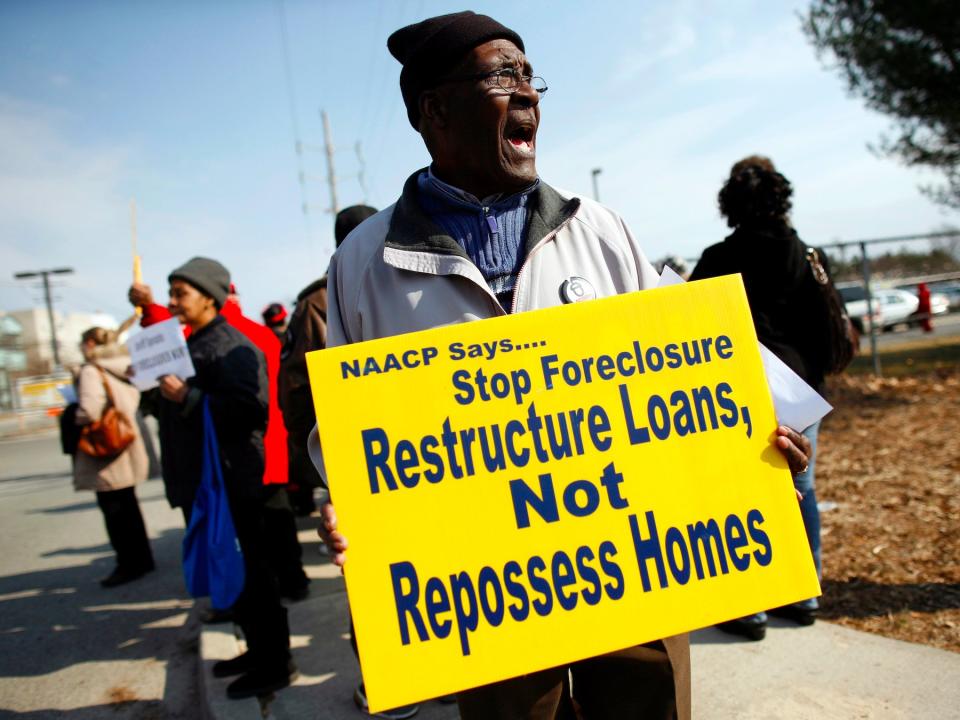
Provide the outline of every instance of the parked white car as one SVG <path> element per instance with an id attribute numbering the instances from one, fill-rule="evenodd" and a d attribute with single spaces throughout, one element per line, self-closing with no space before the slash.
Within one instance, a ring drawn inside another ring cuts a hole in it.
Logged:
<path id="1" fill-rule="evenodd" d="M 941 295 L 947 300 L 948 306 L 948 311 L 953 311 L 960 310 L 960 284 L 936 285 L 934 296 Z"/>
<path id="2" fill-rule="evenodd" d="M 865 288 L 861 285 L 851 285 L 837 288 L 845 304 L 845 307 L 853 325 L 859 333 L 869 332 L 871 326 L 882 327 L 883 314 L 875 295 L 873 301 L 872 308 L 873 312 L 872 316 L 868 316 L 868 309 Z"/>
<path id="3" fill-rule="evenodd" d="M 910 317 L 916 313 L 919 303 L 917 296 L 906 290 L 893 288 L 873 290 L 872 304 L 873 316 L 867 317 L 867 304 L 865 288 L 859 285 L 838 288 L 852 322 L 860 333 L 868 331 L 872 325 L 881 330 L 889 330 L 903 323 L 908 326 L 917 324 L 918 320 Z"/>
<path id="4" fill-rule="evenodd" d="M 898 289 L 885 289 L 874 292 L 874 300 L 879 302 L 882 314 L 881 327 L 885 330 L 891 329 L 900 324 L 912 325 L 917 323 L 917 319 L 911 319 L 912 315 L 917 312 L 919 301 L 918 297 L 909 291 Z"/>
<path id="5" fill-rule="evenodd" d="M 934 291 L 931 295 L 931 314 L 934 315 L 944 314 L 950 311 L 951 301 L 948 295 Z"/>

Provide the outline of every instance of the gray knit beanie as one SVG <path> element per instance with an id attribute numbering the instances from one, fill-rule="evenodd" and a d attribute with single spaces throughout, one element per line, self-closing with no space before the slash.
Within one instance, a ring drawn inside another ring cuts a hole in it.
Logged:
<path id="1" fill-rule="evenodd" d="M 168 278 L 168 282 L 178 279 L 185 281 L 213 299 L 218 309 L 222 307 L 228 295 L 231 281 L 229 272 L 222 264 L 215 260 L 203 257 L 194 257 L 178 268 L 171 272 Z"/>

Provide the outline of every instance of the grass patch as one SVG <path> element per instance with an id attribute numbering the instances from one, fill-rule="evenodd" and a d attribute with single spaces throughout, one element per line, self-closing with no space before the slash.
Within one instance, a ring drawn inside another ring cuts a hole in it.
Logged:
<path id="1" fill-rule="evenodd" d="M 942 369 L 955 368 L 960 364 L 960 337 L 922 339 L 906 344 L 880 350 L 879 355 L 882 374 L 886 377 L 901 377 L 928 373 Z M 869 338 L 865 338 L 861 343 L 861 353 L 851 364 L 845 372 L 855 375 L 873 374 L 873 363 L 869 348 Z"/>

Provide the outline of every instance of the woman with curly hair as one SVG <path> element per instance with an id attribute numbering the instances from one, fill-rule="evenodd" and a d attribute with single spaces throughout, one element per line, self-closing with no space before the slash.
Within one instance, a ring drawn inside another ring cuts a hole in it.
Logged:
<path id="1" fill-rule="evenodd" d="M 734 231 L 725 240 L 706 249 L 690 277 L 690 281 L 736 273 L 742 275 L 758 339 L 810 385 L 823 395 L 828 350 L 824 328 L 828 321 L 811 295 L 811 269 L 806 256 L 807 248 L 790 223 L 792 186 L 767 157 L 755 155 L 736 162 L 718 196 L 720 212 Z M 820 523 L 814 483 L 818 422 L 803 431 L 813 447 L 806 470 L 794 477 L 795 487 L 802 496 L 801 512 L 818 575 L 821 571 Z M 721 629 L 756 640 L 762 639 L 766 633 L 767 613 L 758 614 L 721 624 Z M 770 611 L 804 625 L 814 623 L 819 607 L 817 599 L 813 598 Z"/>

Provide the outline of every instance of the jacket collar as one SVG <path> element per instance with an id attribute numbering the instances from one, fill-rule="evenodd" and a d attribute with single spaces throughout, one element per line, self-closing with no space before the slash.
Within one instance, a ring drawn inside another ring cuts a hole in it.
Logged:
<path id="1" fill-rule="evenodd" d="M 417 178 L 426 169 L 420 169 L 408 178 L 390 220 L 390 224 L 385 240 L 385 247 L 406 251 L 458 256 L 470 260 L 463 248 L 438 225 L 426 215 L 419 204 Z M 553 188 L 541 181 L 538 186 L 531 194 L 528 207 L 529 221 L 525 248 L 527 252 L 544 237 L 564 223 L 578 210 L 580 203 L 578 198 L 565 199 Z"/>
<path id="2" fill-rule="evenodd" d="M 422 191 L 423 185 L 423 179 L 437 193 L 446 195 L 456 202 L 466 204 L 472 207 L 495 207 L 501 203 L 508 202 L 523 195 L 527 195 L 534 191 L 541 182 L 538 178 L 524 189 L 511 193 L 499 193 L 483 198 L 479 198 L 466 191 L 449 184 L 437 177 L 432 171 L 432 166 L 426 170 L 426 174 L 421 173 L 418 177 Z"/>
<path id="3" fill-rule="evenodd" d="M 218 313 L 218 315 L 206 325 L 197 331 L 191 333 L 187 340 L 188 343 L 192 343 L 205 336 L 216 327 L 226 322 L 226 320 L 223 315 Z"/>

